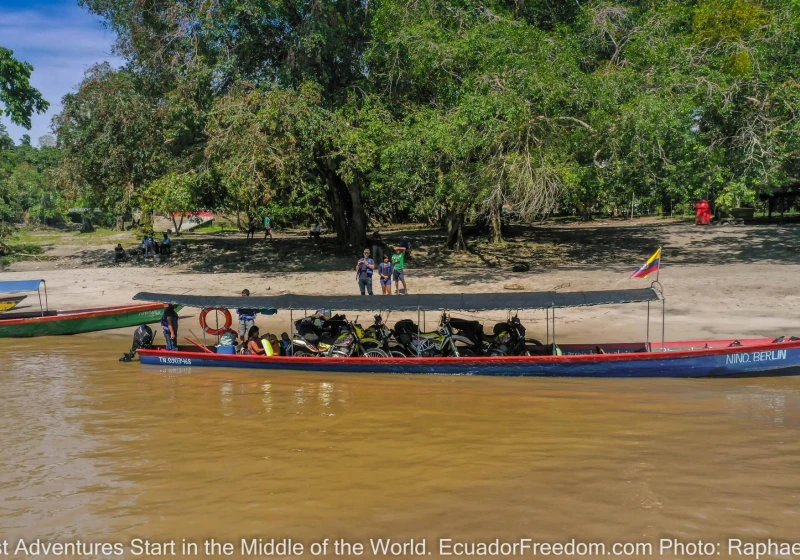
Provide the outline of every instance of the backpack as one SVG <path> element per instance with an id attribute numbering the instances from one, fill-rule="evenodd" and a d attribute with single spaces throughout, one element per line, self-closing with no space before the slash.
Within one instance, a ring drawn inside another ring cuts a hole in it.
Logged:
<path id="1" fill-rule="evenodd" d="M 410 319 L 404 319 L 397 322 L 394 329 L 396 333 L 401 334 L 417 334 L 418 330 L 418 326 Z"/>
<path id="2" fill-rule="evenodd" d="M 228 331 L 223 334 L 220 338 L 219 346 L 235 346 L 237 341 L 237 337 L 235 333 Z"/>

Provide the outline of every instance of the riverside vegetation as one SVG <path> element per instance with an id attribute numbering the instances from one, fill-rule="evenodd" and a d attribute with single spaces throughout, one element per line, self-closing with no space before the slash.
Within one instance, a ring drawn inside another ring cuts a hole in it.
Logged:
<path id="1" fill-rule="evenodd" d="M 561 211 L 589 217 L 595 214 L 629 214 L 645 208 L 666 214 L 702 197 L 730 206 L 750 205 L 758 194 L 789 184 L 798 177 L 800 82 L 800 4 L 797 0 L 599 1 L 551 2 L 544 0 L 374 0 L 369 2 L 220 0 L 166 0 L 147 6 L 122 0 L 79 0 L 82 5 L 102 18 L 118 37 L 116 51 L 126 62 L 118 70 L 104 63 L 89 69 L 76 92 L 66 95 L 53 124 L 58 146 L 45 137 L 37 150 L 26 140 L 16 147 L 0 128 L 0 212 L 3 222 L 51 220 L 68 205 L 103 209 L 121 226 L 134 209 L 174 212 L 204 209 L 270 215 L 280 225 L 327 221 L 341 247 L 366 244 L 369 223 L 416 221 L 446 228 L 445 246 L 463 247 L 463 224 L 477 219 L 499 243 L 507 216 L 524 221 Z M 13 98 L 0 88 L 0 103 L 23 125 L 47 104 L 29 85 Z M 0 48 L 0 77 L 26 84 L 31 70 Z"/>

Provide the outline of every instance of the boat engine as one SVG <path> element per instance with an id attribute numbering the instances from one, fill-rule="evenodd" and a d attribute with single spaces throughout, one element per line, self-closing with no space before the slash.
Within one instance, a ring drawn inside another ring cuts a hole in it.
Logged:
<path id="1" fill-rule="evenodd" d="M 153 330 L 147 325 L 141 325 L 135 330 L 133 338 L 133 343 L 130 351 L 124 355 L 119 361 L 122 362 L 130 362 L 136 353 L 138 349 L 142 348 L 146 349 L 152 347 L 153 337 Z"/>

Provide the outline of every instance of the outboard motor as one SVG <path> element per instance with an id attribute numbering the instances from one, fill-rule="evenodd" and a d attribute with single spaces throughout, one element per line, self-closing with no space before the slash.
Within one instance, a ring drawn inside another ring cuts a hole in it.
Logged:
<path id="1" fill-rule="evenodd" d="M 138 349 L 143 348 L 147 349 L 151 347 L 153 340 L 153 330 L 147 325 L 140 325 L 134 333 L 132 346 L 130 351 L 120 358 L 120 362 L 130 362 Z"/>

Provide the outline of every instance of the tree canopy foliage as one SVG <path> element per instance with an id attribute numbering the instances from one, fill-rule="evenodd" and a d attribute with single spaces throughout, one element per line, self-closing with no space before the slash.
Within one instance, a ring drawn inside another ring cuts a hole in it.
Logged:
<path id="1" fill-rule="evenodd" d="M 192 204 L 253 214 L 269 211 L 280 221 L 330 220 L 342 245 L 364 243 L 370 221 L 413 219 L 447 226 L 449 247 L 462 245 L 461 227 L 470 217 L 482 216 L 498 241 L 504 214 L 530 219 L 566 209 L 583 215 L 628 210 L 634 202 L 664 209 L 699 198 L 721 199 L 738 205 L 798 177 L 800 85 L 800 3 L 780 0 L 639 0 L 556 2 L 541 0 L 375 0 L 354 3 L 337 0 L 165 0 L 157 2 L 82 0 L 82 4 L 103 18 L 119 37 L 117 49 L 128 63 L 119 71 L 103 66 L 90 70 L 77 92 L 64 98 L 64 112 L 53 122 L 64 157 L 62 184 L 122 213 L 134 205 L 162 208 Z"/>
<path id="2" fill-rule="evenodd" d="M 20 221 L 53 225 L 60 220 L 65 203 L 63 195 L 54 185 L 53 176 L 54 170 L 60 166 L 61 152 L 52 145 L 52 137 L 41 137 L 38 148 L 31 145 L 29 137 L 25 136 L 19 145 L 15 145 L 4 126 L 0 122 L 0 256 L 5 250 L 4 239 L 14 232 L 9 225 Z"/>
<path id="3" fill-rule="evenodd" d="M 31 118 L 34 113 L 42 113 L 48 110 L 49 104 L 43 97 L 40 92 L 30 85 L 30 79 L 33 68 L 29 63 L 20 61 L 14 58 L 13 51 L 0 46 L 0 108 L 4 107 L 5 114 L 10 117 L 12 122 L 27 129 L 31 128 Z"/>

